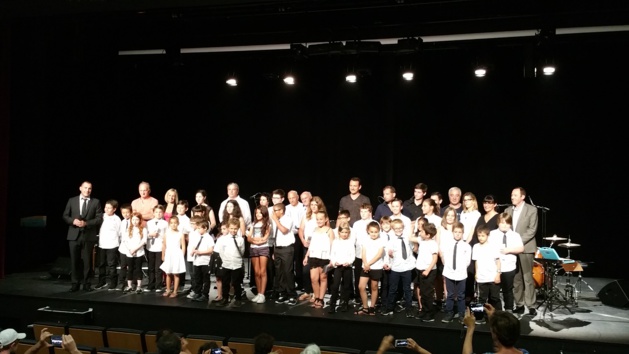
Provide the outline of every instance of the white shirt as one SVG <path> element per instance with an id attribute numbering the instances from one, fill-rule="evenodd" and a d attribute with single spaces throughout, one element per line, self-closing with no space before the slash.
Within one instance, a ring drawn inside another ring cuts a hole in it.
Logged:
<path id="1" fill-rule="evenodd" d="M 513 207 L 512 216 L 512 229 L 514 230 L 516 229 L 519 218 L 523 209 L 523 205 L 518 206 L 520 207 Z"/>
<path id="2" fill-rule="evenodd" d="M 400 237 L 395 235 L 387 242 L 385 250 L 385 263 L 389 265 L 392 271 L 399 272 L 403 272 L 411 270 L 415 267 L 416 260 L 413 254 L 412 248 L 407 237 Z M 403 257 L 402 248 L 402 243 L 403 241 L 407 256 L 405 260 Z M 391 250 L 393 257 L 388 256 Z"/>
<path id="3" fill-rule="evenodd" d="M 338 263 L 343 264 L 347 263 L 351 266 L 356 258 L 354 241 L 350 238 L 345 240 L 338 238 L 333 241 L 331 251 L 330 257 L 330 261 L 334 264 Z"/>
<path id="4" fill-rule="evenodd" d="M 254 223 L 253 227 L 252 238 L 260 238 L 260 239 L 264 237 L 262 230 L 263 223 L 261 221 L 257 221 L 259 222 Z M 262 244 L 250 244 L 250 248 L 256 248 L 269 247 L 268 240 L 266 243 Z M 268 228 L 272 230 L 272 225 L 269 224 Z M 271 230 L 269 230 L 270 234 Z"/>
<path id="5" fill-rule="evenodd" d="M 146 227 L 148 230 L 149 235 L 157 230 L 158 234 L 157 237 L 149 237 L 147 241 L 147 250 L 151 252 L 162 252 L 163 240 L 166 230 L 168 227 L 168 222 L 163 219 L 154 219 L 147 221 Z"/>
<path id="6" fill-rule="evenodd" d="M 246 228 L 251 224 L 252 220 L 250 207 L 248 202 L 244 199 L 239 196 L 232 200 L 238 201 L 237 202 L 241 210 L 245 222 Z M 222 222 L 223 220 L 223 214 L 227 201 L 232 199 L 228 198 L 221 203 L 218 213 L 219 221 Z"/>
<path id="7" fill-rule="evenodd" d="M 208 232 L 203 235 L 198 235 L 197 238 L 194 244 L 189 244 L 188 248 L 193 250 L 197 249 L 199 251 L 206 251 L 215 246 L 214 241 L 212 237 Z M 209 265 L 211 254 L 200 255 L 192 256 L 193 266 L 205 266 Z"/>
<path id="8" fill-rule="evenodd" d="M 443 272 L 443 276 L 451 280 L 458 281 L 463 280 L 467 278 L 467 269 L 471 261 L 471 246 L 463 240 L 459 240 L 448 244 L 448 245 L 441 249 L 442 257 L 444 265 Z M 456 258 L 456 269 L 453 268 L 453 262 L 455 256 Z M 456 244 L 456 256 L 453 252 Z"/>
<path id="9" fill-rule="evenodd" d="M 182 215 L 177 215 L 177 217 L 179 221 L 178 231 L 182 232 L 184 234 L 188 234 L 192 231 L 191 228 L 190 218 L 186 215 Z"/>
<path id="10" fill-rule="evenodd" d="M 232 270 L 241 268 L 243 260 L 241 254 L 244 254 L 244 241 L 242 236 L 235 236 L 228 234 L 218 238 L 214 247 L 214 252 L 218 252 L 222 260 L 222 267 Z M 238 249 L 236 246 L 237 243 Z"/>
<path id="11" fill-rule="evenodd" d="M 476 281 L 479 283 L 493 283 L 497 272 L 496 260 L 500 258 L 500 252 L 496 245 L 492 243 L 486 242 L 483 244 L 478 243 L 473 246 L 472 259 L 476 261 Z"/>
<path id="12" fill-rule="evenodd" d="M 367 220 L 361 220 L 356 221 L 353 226 L 352 230 L 355 234 L 355 253 L 357 258 L 361 258 L 362 252 L 362 246 L 365 241 L 370 238 L 367 230 L 367 226 L 370 222 L 374 221 L 373 219 Z"/>
<path id="13" fill-rule="evenodd" d="M 200 239 L 200 235 L 198 231 L 196 230 L 191 230 L 189 234 L 188 235 L 188 246 L 186 252 L 186 259 L 189 263 L 194 261 L 194 257 L 192 256 L 192 252 L 194 248 L 199 241 Z"/>
<path id="14" fill-rule="evenodd" d="M 292 219 L 288 215 L 284 215 L 279 219 L 279 223 L 283 226 L 289 230 L 285 235 L 274 223 L 273 231 L 275 236 L 276 236 L 275 241 L 275 247 L 284 247 L 289 246 L 295 243 L 295 236 L 292 231 Z"/>
<path id="15" fill-rule="evenodd" d="M 463 239 L 466 241 L 469 235 L 473 234 L 475 228 L 478 220 L 482 216 L 478 210 L 474 210 L 470 212 L 461 212 L 460 217 L 460 221 L 464 226 L 464 235 L 465 235 Z"/>
<path id="16" fill-rule="evenodd" d="M 431 264 L 433 259 L 433 255 L 438 254 L 438 247 L 437 243 L 434 239 L 424 240 L 420 238 L 415 268 L 421 271 L 426 270 Z M 436 269 L 436 261 L 431 270 Z"/>
<path id="17" fill-rule="evenodd" d="M 362 246 L 362 249 L 365 250 L 365 257 L 363 260 L 363 265 L 371 261 L 377 254 L 381 248 L 383 251 L 381 256 L 374 264 L 370 265 L 370 269 L 374 269 L 375 270 L 383 268 L 384 263 L 384 248 L 386 244 L 382 238 L 378 238 L 374 240 L 369 237 L 367 240 L 365 240 Z"/>
<path id="18" fill-rule="evenodd" d="M 128 233 L 129 233 L 128 229 L 130 224 L 131 224 L 131 220 L 129 219 L 122 219 L 121 222 L 119 232 L 119 236 L 120 244 L 118 248 L 119 252 L 126 255 L 127 253 L 126 245 L 123 241 L 122 243 L 124 237 L 128 237 Z"/>
<path id="19" fill-rule="evenodd" d="M 501 270 L 503 273 L 512 271 L 516 269 L 517 255 L 515 254 L 501 254 L 500 258 L 501 260 Z M 489 236 L 487 242 L 496 246 L 500 250 L 504 249 L 503 238 L 505 233 L 497 229 L 493 229 L 495 230 L 490 231 Z M 512 230 L 508 230 L 506 233 L 507 239 L 507 247 L 509 248 L 521 246 L 523 247 L 521 236 L 516 232 Z"/>
<path id="20" fill-rule="evenodd" d="M 293 228 L 292 232 L 297 234 L 302 218 L 306 215 L 306 210 L 304 206 L 300 201 L 296 206 L 289 204 L 285 206 L 285 215 L 288 215 L 292 220 L 293 224 Z M 269 213 L 273 211 L 271 207 Z"/>
<path id="21" fill-rule="evenodd" d="M 436 226 L 434 227 L 439 227 L 439 225 L 441 225 L 442 218 L 439 216 L 435 214 L 433 214 L 429 216 L 423 216 L 426 218 L 428 222 L 433 224 Z"/>
<path id="22" fill-rule="evenodd" d="M 113 249 L 118 247 L 120 243 L 120 232 L 121 222 L 120 217 L 115 214 L 111 215 L 103 214 L 103 221 L 100 228 L 99 235 L 99 248 L 106 249 Z"/>
<path id="23" fill-rule="evenodd" d="M 308 249 L 309 257 L 313 258 L 326 259 L 330 259 L 331 242 L 328 233 L 330 229 L 329 227 L 324 227 L 318 230 L 315 229 L 312 234 L 312 238 Z"/>
<path id="24" fill-rule="evenodd" d="M 145 252 L 143 246 L 147 243 L 148 231 L 146 228 L 143 228 L 143 233 L 141 236 L 138 228 L 134 226 L 131 239 L 128 234 L 124 235 L 121 239 L 122 243 L 124 243 L 127 257 L 140 257 L 144 256 Z M 138 248 L 135 255 L 131 255 L 131 250 Z"/>

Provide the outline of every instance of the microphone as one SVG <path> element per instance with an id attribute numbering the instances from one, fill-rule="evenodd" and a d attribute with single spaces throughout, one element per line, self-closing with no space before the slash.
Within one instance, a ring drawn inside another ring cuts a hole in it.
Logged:
<path id="1" fill-rule="evenodd" d="M 497 204 L 498 207 L 506 207 L 513 206 L 513 204 L 509 203 L 505 204 Z"/>
<path id="2" fill-rule="evenodd" d="M 262 193 L 258 192 L 254 194 L 249 197 L 250 199 L 254 199 L 259 195 Z"/>
<path id="3" fill-rule="evenodd" d="M 384 197 L 380 196 L 376 197 L 378 198 L 379 202 L 381 202 L 381 203 L 385 201 Z"/>
<path id="4" fill-rule="evenodd" d="M 531 197 L 529 195 L 529 200 L 532 206 L 536 206 L 533 202 Z"/>

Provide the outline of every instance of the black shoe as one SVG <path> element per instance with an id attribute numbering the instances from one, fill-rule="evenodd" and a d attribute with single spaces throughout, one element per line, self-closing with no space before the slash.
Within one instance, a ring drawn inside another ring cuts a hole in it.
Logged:
<path id="1" fill-rule="evenodd" d="M 216 303 L 215 305 L 218 307 L 223 307 L 228 305 L 229 304 L 229 300 L 227 298 L 223 298 L 223 299 Z"/>
<path id="2" fill-rule="evenodd" d="M 381 312 L 380 313 L 381 315 L 386 316 L 393 315 L 394 313 L 394 311 L 390 309 L 382 308 Z"/>
<path id="3" fill-rule="evenodd" d="M 346 302 L 342 302 L 339 307 L 339 311 L 342 312 L 347 312 L 348 310 L 348 303 Z"/>
<path id="4" fill-rule="evenodd" d="M 293 306 L 297 304 L 297 303 L 296 299 L 292 298 L 290 298 L 286 303 L 289 305 Z"/>
<path id="5" fill-rule="evenodd" d="M 206 296 L 202 295 L 199 295 L 192 298 L 192 301 L 201 302 L 208 302 L 208 298 Z"/>
<path id="6" fill-rule="evenodd" d="M 414 317 L 415 319 L 422 320 L 426 317 L 427 313 L 423 311 L 421 311 L 421 310 L 417 312 Z"/>
<path id="7" fill-rule="evenodd" d="M 327 312 L 330 314 L 332 314 L 336 313 L 336 306 L 330 305 Z"/>
<path id="8" fill-rule="evenodd" d="M 78 284 L 72 284 L 71 288 L 70 288 L 69 292 L 76 292 L 80 289 L 80 285 Z"/>
<path id="9" fill-rule="evenodd" d="M 108 288 L 109 287 L 107 283 L 103 283 L 98 285 L 94 288 L 97 290 L 104 290 Z"/>
<path id="10" fill-rule="evenodd" d="M 516 306 L 516 307 L 513 311 L 514 314 L 523 314 L 525 309 L 524 310 L 524 306 Z"/>
<path id="11" fill-rule="evenodd" d="M 232 307 L 238 307 L 236 308 L 243 306 L 243 301 L 241 300 L 236 299 L 232 304 Z"/>
<path id="12" fill-rule="evenodd" d="M 86 284 L 85 286 L 84 284 L 83 291 L 88 292 L 90 292 L 94 290 L 91 286 L 90 284 Z"/>
<path id="13" fill-rule="evenodd" d="M 536 316 L 537 314 L 537 312 L 535 308 L 529 308 L 528 316 Z"/>
<path id="14" fill-rule="evenodd" d="M 280 304 L 284 303 L 288 301 L 288 298 L 284 296 L 279 296 L 275 301 L 275 303 Z"/>
<path id="15" fill-rule="evenodd" d="M 413 308 L 407 308 L 406 311 L 406 317 L 408 318 L 412 318 L 414 317 L 414 313 Z"/>

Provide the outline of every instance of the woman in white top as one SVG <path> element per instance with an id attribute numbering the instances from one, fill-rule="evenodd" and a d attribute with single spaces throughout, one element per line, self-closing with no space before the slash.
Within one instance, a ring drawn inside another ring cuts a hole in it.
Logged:
<path id="1" fill-rule="evenodd" d="M 470 192 L 466 192 L 463 196 L 463 210 L 460 215 L 460 221 L 464 226 L 464 232 L 463 239 L 469 244 L 472 240 L 474 233 L 475 227 L 481 215 L 478 209 L 478 203 L 476 198 L 474 194 Z"/>
<path id="2" fill-rule="evenodd" d="M 270 254 L 269 249 L 268 240 L 270 233 L 270 225 L 268 208 L 260 204 L 254 211 L 254 222 L 249 228 L 246 234 L 246 238 L 250 245 L 250 255 L 252 264 L 254 269 L 255 279 L 255 283 L 258 293 L 250 302 L 260 304 L 265 302 L 265 294 L 267 282 L 267 262 Z"/>
<path id="3" fill-rule="evenodd" d="M 313 231 L 308 250 L 303 261 L 304 266 L 309 264 L 311 282 L 315 299 L 311 307 L 319 308 L 323 308 L 323 299 L 327 290 L 327 267 L 330 262 L 330 252 L 332 243 L 334 239 L 334 233 L 328 224 L 329 222 L 327 212 L 319 210 L 316 214 L 316 227 Z"/>
<path id="4" fill-rule="evenodd" d="M 312 233 L 317 226 L 316 217 L 317 212 L 322 211 L 326 212 L 326 207 L 322 200 L 319 196 L 314 196 L 306 207 L 306 213 L 301 222 L 298 232 L 299 237 L 304 247 L 304 251 L 307 252 L 312 237 Z M 306 264 L 303 269 L 303 274 L 295 276 L 303 276 L 304 293 L 300 295 L 299 300 L 303 300 L 310 299 L 310 303 L 315 301 L 315 295 L 311 296 L 312 290 L 311 284 L 310 267 Z M 329 222 L 325 223 L 329 226 Z"/>

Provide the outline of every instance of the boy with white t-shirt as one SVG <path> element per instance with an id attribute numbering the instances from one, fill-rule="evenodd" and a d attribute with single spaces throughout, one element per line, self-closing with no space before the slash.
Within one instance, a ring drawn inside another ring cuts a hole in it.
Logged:
<path id="1" fill-rule="evenodd" d="M 495 244 L 490 244 L 488 241 L 490 231 L 488 225 L 482 224 L 476 230 L 479 243 L 475 244 L 472 251 L 472 260 L 475 260 L 475 279 L 479 289 L 478 302 L 482 304 L 488 302 L 497 310 L 502 310 L 502 305 L 500 299 L 500 282 L 501 274 L 500 252 L 498 248 Z"/>
<path id="2" fill-rule="evenodd" d="M 115 290 L 118 279 L 117 271 L 118 259 L 118 249 L 120 242 L 120 228 L 121 222 L 120 217 L 115 214 L 118 204 L 117 200 L 108 200 L 105 204 L 103 219 L 99 233 L 99 263 L 98 268 L 99 270 L 97 290 L 102 289 Z"/>
<path id="3" fill-rule="evenodd" d="M 513 287 L 516 271 L 516 267 L 518 254 L 524 252 L 524 247 L 521 236 L 516 232 L 511 229 L 512 221 L 511 215 L 507 213 L 502 213 L 498 215 L 498 229 L 492 230 L 489 234 L 488 242 L 496 246 L 500 251 L 501 275 L 500 286 L 502 291 L 505 311 L 513 312 L 514 304 L 514 296 Z"/>
<path id="4" fill-rule="evenodd" d="M 208 233 L 209 223 L 205 220 L 201 220 L 196 226 L 197 228 L 195 232 L 198 236 L 194 238 L 194 242 L 189 243 L 190 254 L 192 257 L 194 270 L 193 273 L 195 286 L 192 290 L 195 294 L 192 301 L 206 302 L 209 300 L 209 296 L 211 280 L 210 275 L 210 260 L 215 244 L 212 235 Z"/>

